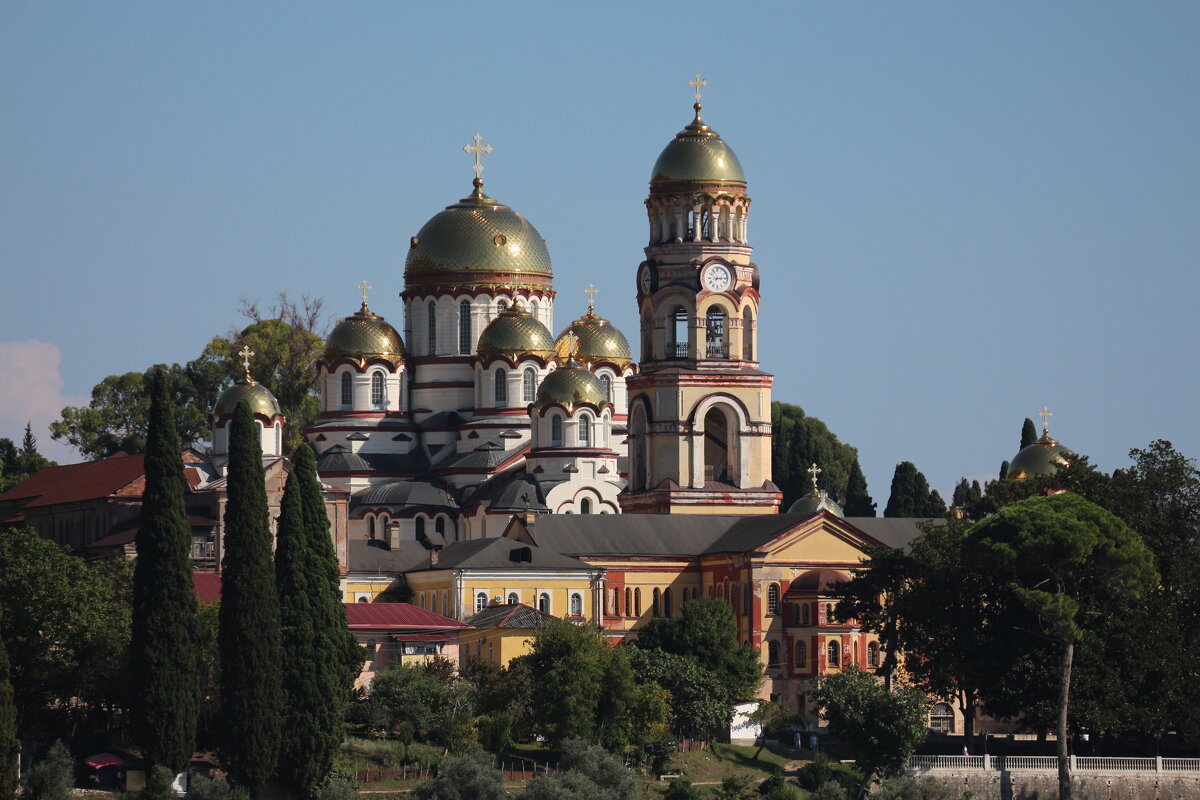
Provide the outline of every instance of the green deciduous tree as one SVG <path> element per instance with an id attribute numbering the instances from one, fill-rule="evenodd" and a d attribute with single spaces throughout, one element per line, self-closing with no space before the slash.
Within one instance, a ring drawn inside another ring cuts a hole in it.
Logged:
<path id="1" fill-rule="evenodd" d="M 924 695 L 918 689 L 906 687 L 890 692 L 870 675 L 853 668 L 819 680 L 814 699 L 828 723 L 830 733 L 853 748 L 856 753 L 856 764 L 863 773 L 864 779 L 858 795 L 862 798 L 877 775 L 887 776 L 900 772 L 926 735 L 926 703 Z"/>
<path id="2" fill-rule="evenodd" d="M 379 710 L 381 716 L 393 725 L 401 724 L 425 740 L 436 742 L 455 752 L 464 751 L 476 741 L 473 723 L 476 708 L 471 683 L 456 674 L 452 664 L 443 658 L 422 665 L 408 664 L 395 665 L 378 674 L 368 688 L 366 702 Z"/>
<path id="3" fill-rule="evenodd" d="M 230 431 L 228 497 L 225 515 L 225 549 L 219 637 L 220 646 L 222 751 L 228 768 L 236 780 L 254 791 L 262 787 L 275 772 L 280 743 L 280 710 L 283 698 L 280 683 L 280 667 L 283 655 L 280 637 L 280 612 L 276 589 L 259 430 L 244 400 L 235 410 Z"/>
<path id="4" fill-rule="evenodd" d="M 18 730 L 17 710 L 14 701 L 6 646 L 2 635 L 0 635 L 0 797 L 11 798 L 15 796 L 19 785 L 19 759 L 21 746 Z"/>
<path id="5" fill-rule="evenodd" d="M 821 466 L 821 485 L 829 495 L 845 505 L 848 495 L 848 483 L 852 468 L 857 459 L 857 449 L 840 441 L 820 419 L 806 415 L 801 407 L 779 402 L 772 402 L 772 479 L 783 493 L 782 506 L 784 510 L 810 490 L 811 480 L 807 471 L 812 462 Z"/>
<path id="6" fill-rule="evenodd" d="M 851 466 L 850 472 L 848 477 L 843 511 L 847 517 L 874 517 L 876 513 L 876 504 L 869 494 L 866 480 L 856 457 Z"/>
<path id="7" fill-rule="evenodd" d="M 1071 492 L 1033 498 L 1013 504 L 975 526 L 968 538 L 968 550 L 977 565 L 985 565 L 1006 580 L 1002 589 L 1027 611 L 1029 626 L 1060 646 L 1058 720 L 1059 800 L 1068 800 L 1071 793 L 1067 746 L 1070 687 L 1075 645 L 1088 628 L 1086 614 L 1095 602 L 1113 596 L 1136 597 L 1151 591 L 1159 579 L 1152 556 L 1137 533 L 1110 513 Z M 1002 597 L 996 596 L 996 606 L 1007 605 Z M 986 608 L 992 598 L 985 596 L 981 600 Z"/>
<path id="8" fill-rule="evenodd" d="M 716 673 L 705 668 L 699 659 L 655 649 L 638 648 L 630 648 L 629 658 L 636 678 L 640 684 L 660 687 L 668 693 L 672 728 L 677 736 L 707 739 L 728 728 L 733 716 L 733 701 L 729 688 Z"/>
<path id="9" fill-rule="evenodd" d="M 167 376 L 158 370 L 151 375 L 151 404 L 140 527 L 136 535 L 137 556 L 133 584 L 131 667 L 139 679 L 133 707 L 134 730 L 150 764 L 167 766 L 174 774 L 185 770 L 195 749 L 199 697 L 197 604 L 190 561 L 191 533 L 184 504 L 185 483 Z"/>

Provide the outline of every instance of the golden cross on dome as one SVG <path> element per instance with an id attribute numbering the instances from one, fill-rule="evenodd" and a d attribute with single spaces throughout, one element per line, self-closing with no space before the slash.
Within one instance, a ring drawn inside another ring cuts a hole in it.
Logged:
<path id="1" fill-rule="evenodd" d="M 579 337 L 572 331 L 567 331 L 562 337 L 566 344 L 568 353 L 568 359 L 573 360 L 578 352 L 579 348 Z"/>
<path id="2" fill-rule="evenodd" d="M 1048 434 L 1048 419 L 1054 414 L 1048 411 L 1048 407 L 1044 406 L 1042 411 L 1037 414 L 1043 419 L 1043 432 Z"/>
<path id="3" fill-rule="evenodd" d="M 256 354 L 246 344 L 237 354 L 242 357 L 246 378 L 248 381 L 251 380 L 250 375 L 250 358 Z"/>
<path id="4" fill-rule="evenodd" d="M 476 180 L 482 180 L 481 176 L 485 168 L 482 162 L 482 156 L 489 154 L 493 151 L 493 146 L 483 143 L 483 138 L 481 134 L 477 133 L 472 137 L 472 143 L 463 146 L 466 153 L 474 155 L 474 164 L 472 168 L 476 176 Z"/>
<path id="5" fill-rule="evenodd" d="M 814 494 L 817 490 L 817 476 L 823 471 L 813 462 L 807 471 L 811 476 Z"/>
<path id="6" fill-rule="evenodd" d="M 692 79 L 687 83 L 694 88 L 694 99 L 697 104 L 699 104 L 701 100 L 701 89 L 707 86 L 707 82 L 702 78 L 700 73 L 697 72 Z"/>
<path id="7" fill-rule="evenodd" d="M 588 297 L 588 307 L 589 311 L 592 311 L 594 307 L 594 298 L 598 291 L 592 283 L 589 283 L 584 292 Z"/>
<path id="8" fill-rule="evenodd" d="M 367 307 L 367 298 L 369 290 L 375 288 L 369 284 L 364 279 L 357 287 L 360 291 L 362 295 L 362 305 L 365 310 Z"/>

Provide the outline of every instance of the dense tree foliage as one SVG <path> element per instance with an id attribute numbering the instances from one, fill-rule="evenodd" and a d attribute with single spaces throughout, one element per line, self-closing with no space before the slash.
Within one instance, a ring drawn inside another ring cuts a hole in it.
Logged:
<path id="1" fill-rule="evenodd" d="M 1019 450 L 1024 448 L 1029 445 L 1034 443 L 1039 437 L 1036 426 L 1030 418 L 1025 418 L 1022 426 Z"/>
<path id="2" fill-rule="evenodd" d="M 522 800 L 633 800 L 639 795 L 640 783 L 620 760 L 602 747 L 578 738 L 571 738 L 562 743 L 559 766 L 562 772 L 557 776 L 535 778 L 518 797 Z"/>
<path id="3" fill-rule="evenodd" d="M 290 449 L 302 440 L 301 430 L 315 420 L 319 407 L 313 388 L 316 380 L 315 359 L 324 343 L 320 333 L 322 302 L 305 297 L 298 303 L 281 294 L 265 313 L 255 304 L 246 304 L 242 310 L 252 324 L 224 336 L 215 336 L 197 358 L 184 364 L 158 365 L 145 373 L 133 372 L 108 376 L 93 388 L 91 401 L 88 406 L 62 408 L 60 419 L 50 424 L 53 439 L 65 441 L 87 459 L 102 459 L 117 452 L 144 453 L 149 422 L 148 373 L 160 369 L 169 379 L 178 432 L 183 446 L 198 447 L 211 439 L 209 413 L 222 389 L 243 373 L 242 361 L 235 353 L 247 344 L 255 354 L 250 365 L 252 375 L 275 394 L 286 417 L 285 446 Z"/>
<path id="4" fill-rule="evenodd" d="M 225 514 L 225 547 L 219 638 L 220 643 L 222 754 L 232 777 L 250 789 L 260 789 L 275 772 L 280 743 L 280 710 L 282 703 L 280 668 L 283 656 L 280 635 L 280 613 L 276 587 L 259 431 L 247 404 L 243 400 L 234 412 L 230 434 L 228 496 Z"/>
<path id="5" fill-rule="evenodd" d="M 865 777 L 858 796 L 862 797 L 877 775 L 898 774 L 926 736 L 926 699 L 919 690 L 907 686 L 891 692 L 868 674 L 853 668 L 820 679 L 814 697 L 823 717 L 828 721 L 829 733 L 848 745 L 856 752 L 856 764 Z"/>
<path id="6" fill-rule="evenodd" d="M 857 461 L 857 449 L 840 441 L 820 419 L 806 415 L 800 407 L 776 401 L 772 403 L 772 479 L 783 493 L 782 509 L 786 511 L 795 501 L 811 490 L 811 477 L 807 471 L 814 462 L 821 468 L 820 485 L 833 498 L 844 505 L 848 497 L 848 485 L 853 466 Z M 864 479 L 856 503 L 862 504 L 864 495 L 869 503 Z"/>
<path id="7" fill-rule="evenodd" d="M 8 438 L 0 438 L 0 492 L 5 491 L 28 478 L 41 469 L 50 466 L 57 466 L 56 462 L 51 461 L 42 456 L 38 450 L 36 436 L 32 433 L 31 424 L 27 422 L 21 446 L 19 448 Z"/>
<path id="8" fill-rule="evenodd" d="M 184 504 L 185 481 L 166 374 L 156 370 L 151 376 L 150 422 L 145 463 L 146 477 L 139 528 L 136 537 L 137 557 L 134 575 L 130 664 L 140 683 L 134 696 L 133 717 L 135 735 L 151 765 L 164 765 L 176 774 L 186 769 L 195 748 L 199 698 L 197 604 L 190 561 L 191 531 Z"/>
<path id="9" fill-rule="evenodd" d="M 2 632 L 0 628 L 0 797 L 11 798 L 15 796 L 19 785 L 19 760 L 21 745 L 18 730 L 17 710 L 14 701 L 7 651 Z"/>
<path id="10" fill-rule="evenodd" d="M 884 512 L 884 517 L 905 518 L 931 518 L 943 515 L 946 510 L 945 504 L 937 490 L 931 490 L 925 477 L 909 460 L 897 464 L 892 481 L 890 496 Z"/>
<path id="11" fill-rule="evenodd" d="M 494 768 L 492 756 L 477 746 L 459 755 L 448 759 L 440 765 L 436 777 L 423 782 L 412 790 L 411 795 L 415 800 L 502 800 L 508 796 L 502 784 L 500 772 Z"/>
<path id="12" fill-rule="evenodd" d="M 869 494 L 866 480 L 856 457 L 852 464 L 848 478 L 843 511 L 847 517 L 874 517 L 876 513 L 876 504 Z"/>
<path id="13" fill-rule="evenodd" d="M 374 719 L 392 727 L 401 726 L 423 740 L 437 743 L 454 752 L 464 751 L 475 743 L 476 734 L 474 724 L 476 705 L 471 683 L 457 675 L 449 662 L 443 659 L 421 664 L 406 664 L 394 665 L 379 673 L 371 682 L 364 700 L 368 711 L 374 708 Z"/>
<path id="14" fill-rule="evenodd" d="M 55 741 L 43 757 L 34 764 L 27 776 L 23 800 L 71 800 L 74 783 L 74 765 L 69 751 L 62 741 Z"/>

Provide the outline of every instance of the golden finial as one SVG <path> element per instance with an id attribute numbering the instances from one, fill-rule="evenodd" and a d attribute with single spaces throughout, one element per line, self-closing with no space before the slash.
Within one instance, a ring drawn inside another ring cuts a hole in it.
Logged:
<path id="1" fill-rule="evenodd" d="M 1043 435 L 1048 437 L 1048 419 L 1054 414 L 1048 411 L 1048 407 L 1044 406 L 1042 411 L 1037 414 L 1043 419 Z"/>
<path id="2" fill-rule="evenodd" d="M 252 378 L 250 372 L 250 359 L 256 354 L 246 344 L 237 354 L 242 357 L 245 374 L 245 379 L 247 383 L 255 383 Z"/>
<path id="3" fill-rule="evenodd" d="M 368 311 L 367 299 L 368 293 L 373 287 L 364 280 L 357 286 L 362 295 L 362 311 Z"/>
<path id="4" fill-rule="evenodd" d="M 810 474 L 812 482 L 812 492 L 814 496 L 818 494 L 817 476 L 823 471 L 813 462 L 807 471 Z"/>
<path id="5" fill-rule="evenodd" d="M 594 298 L 598 291 L 592 283 L 589 283 L 584 292 L 588 297 L 588 310 L 590 314 L 594 308 Z"/>
<path id="6" fill-rule="evenodd" d="M 472 142 L 464 145 L 464 152 L 474 155 L 474 163 L 472 167 L 476 177 L 473 181 L 474 191 L 473 196 L 478 199 L 483 197 L 481 189 L 483 185 L 482 174 L 485 168 L 482 162 L 482 157 L 493 152 L 493 147 L 483 142 L 482 134 L 476 133 L 472 138 Z"/>

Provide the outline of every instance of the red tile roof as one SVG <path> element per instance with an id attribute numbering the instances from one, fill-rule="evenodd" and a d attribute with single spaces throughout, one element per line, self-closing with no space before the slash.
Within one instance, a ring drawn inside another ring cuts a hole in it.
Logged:
<path id="1" fill-rule="evenodd" d="M 202 602 L 215 602 L 220 600 L 222 583 L 221 577 L 218 573 L 206 572 L 193 572 L 193 582 L 198 599 Z"/>
<path id="2" fill-rule="evenodd" d="M 0 495 L 0 501 L 31 499 L 23 505 L 23 509 L 102 498 L 112 495 L 144 475 L 144 456 L 119 454 L 99 461 L 45 468 Z"/>
<path id="3" fill-rule="evenodd" d="M 407 603 L 346 603 L 345 606 L 350 629 L 357 629 L 461 629 L 473 627 L 465 623 L 428 611 Z"/>

